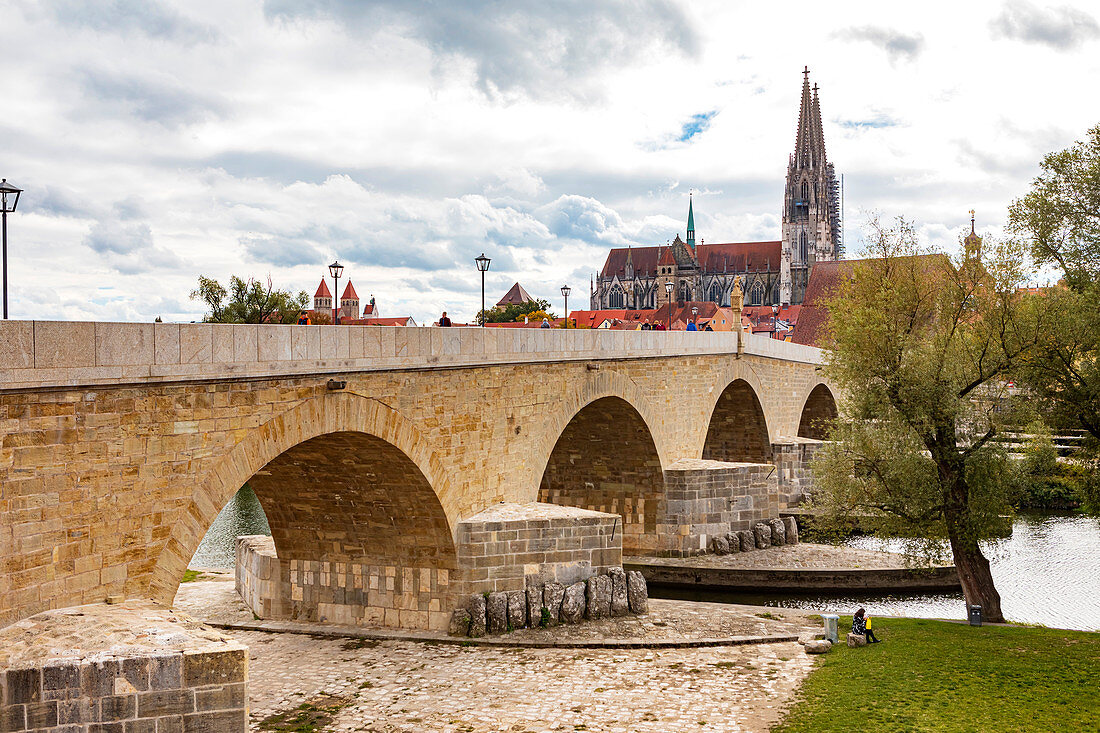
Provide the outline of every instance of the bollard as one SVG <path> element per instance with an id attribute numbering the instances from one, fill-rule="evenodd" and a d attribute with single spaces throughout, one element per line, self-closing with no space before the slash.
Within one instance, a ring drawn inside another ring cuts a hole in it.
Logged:
<path id="1" fill-rule="evenodd" d="M 835 644 L 839 642 L 838 633 L 838 615 L 832 614 L 823 614 L 825 638 Z"/>
<path id="2" fill-rule="evenodd" d="M 982 607 L 979 605 L 968 605 L 969 617 L 969 622 L 971 626 L 982 626 Z"/>

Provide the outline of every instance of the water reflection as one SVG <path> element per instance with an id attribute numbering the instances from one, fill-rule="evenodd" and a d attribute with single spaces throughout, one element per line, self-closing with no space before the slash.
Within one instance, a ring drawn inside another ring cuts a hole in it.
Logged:
<path id="1" fill-rule="evenodd" d="M 202 540 L 189 565 L 194 568 L 212 568 L 233 569 L 235 562 L 235 538 L 240 535 L 260 534 L 271 535 L 267 519 L 253 490 L 246 484 L 234 496 L 222 510 Z"/>
<path id="2" fill-rule="evenodd" d="M 1002 610 L 1008 620 L 1071 629 L 1100 630 L 1100 529 L 1100 519 L 1068 513 L 1020 514 L 1014 522 L 1012 536 L 982 547 L 990 559 L 993 577 L 1002 599 Z M 731 602 L 807 609 L 849 614 L 862 605 L 872 614 L 935 618 L 966 619 L 966 608 L 961 594 L 849 594 L 838 596 L 682 591 L 654 587 L 653 596 Z M 850 540 L 849 545 L 866 549 L 903 550 L 903 541 L 861 537 Z"/>

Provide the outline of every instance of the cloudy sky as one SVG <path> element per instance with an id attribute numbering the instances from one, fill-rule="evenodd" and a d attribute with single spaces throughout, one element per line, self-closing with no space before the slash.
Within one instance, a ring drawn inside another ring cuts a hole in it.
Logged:
<path id="1" fill-rule="evenodd" d="M 689 189 L 695 189 L 698 236 L 712 242 L 778 239 L 783 176 L 794 136 L 802 67 L 820 87 L 828 155 L 845 177 L 847 248 L 855 252 L 867 211 L 914 218 L 930 242 L 951 248 L 975 207 L 980 229 L 997 231 L 1009 203 L 1024 192 L 1044 152 L 1066 147 L 1100 121 L 1100 12 L 1092 0 L 898 3 L 850 2 L 828 13 L 820 2 L 767 3 L 696 0 L 429 2 L 422 0 L 95 0 L 0 0 L 0 175 L 25 189 L 17 214 L 9 219 L 9 269 L 12 317 L 129 320 L 202 318 L 202 308 L 188 297 L 198 275 L 268 277 L 278 286 L 313 293 L 329 261 L 338 256 L 363 299 L 375 294 L 384 315 L 410 315 L 425 323 L 445 308 L 460 319 L 471 317 L 481 298 L 473 258 L 483 250 L 493 260 L 486 287 L 492 303 L 515 281 L 561 308 L 559 287 L 573 286 L 572 306 L 583 306 L 590 278 L 612 246 L 662 243 L 683 230 Z"/>

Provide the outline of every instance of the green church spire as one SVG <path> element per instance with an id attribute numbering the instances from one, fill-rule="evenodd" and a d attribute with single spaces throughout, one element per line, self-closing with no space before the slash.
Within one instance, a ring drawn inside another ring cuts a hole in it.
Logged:
<path id="1" fill-rule="evenodd" d="M 693 214 L 692 193 L 689 191 L 689 210 L 687 223 L 686 242 L 693 250 L 695 246 L 695 227 Z"/>

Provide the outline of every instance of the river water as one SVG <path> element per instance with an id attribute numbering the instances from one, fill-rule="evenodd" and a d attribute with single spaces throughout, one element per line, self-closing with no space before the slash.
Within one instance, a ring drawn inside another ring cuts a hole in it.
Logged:
<path id="1" fill-rule="evenodd" d="M 1057 513 L 1026 513 L 1016 516 L 1010 538 L 985 544 L 983 548 L 990 561 L 995 582 L 1002 599 L 1002 609 L 1008 620 L 1071 629 L 1100 630 L 1100 518 L 1063 512 Z M 966 619 L 966 608 L 961 593 L 949 594 L 846 595 L 842 596 L 753 594 L 691 591 L 682 592 L 655 587 L 654 596 L 810 609 L 849 614 L 861 605 L 873 615 Z M 235 561 L 235 536 L 246 534 L 270 534 L 267 520 L 254 493 L 246 486 L 230 501 L 217 518 L 192 559 L 192 567 L 232 568 Z M 901 541 L 860 537 L 851 539 L 848 544 L 867 549 L 903 550 Z"/>

